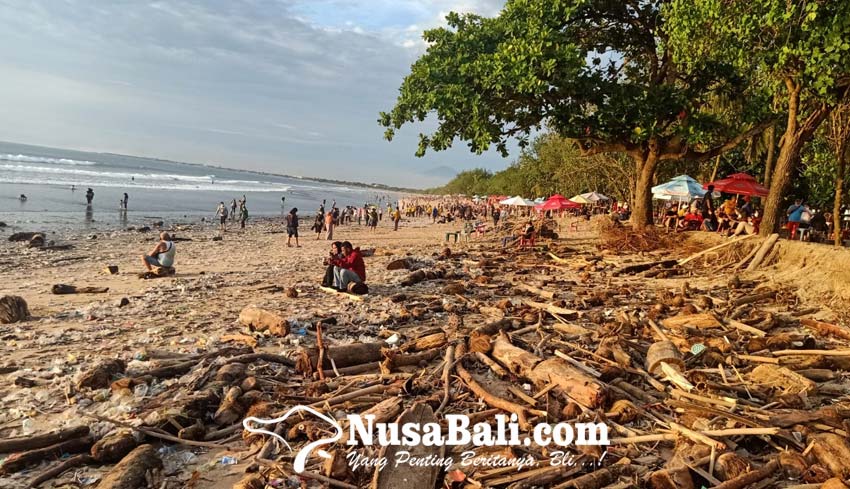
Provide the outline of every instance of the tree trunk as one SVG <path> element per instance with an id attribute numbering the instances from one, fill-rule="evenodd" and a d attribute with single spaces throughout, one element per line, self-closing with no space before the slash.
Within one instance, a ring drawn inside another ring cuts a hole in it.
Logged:
<path id="1" fill-rule="evenodd" d="M 651 190 L 656 169 L 658 162 L 658 156 L 657 145 L 650 141 L 650 149 L 646 152 L 640 155 L 634 155 L 633 157 L 636 167 L 636 172 L 637 179 L 635 185 L 632 207 L 631 222 L 635 230 L 641 229 L 653 223 L 652 195 Z"/>
<path id="2" fill-rule="evenodd" d="M 788 90 L 788 119 L 779 154 L 770 183 L 770 192 L 764 203 L 764 213 L 760 228 L 759 234 L 764 237 L 777 232 L 783 211 L 783 201 L 790 183 L 792 173 L 796 171 L 799 163 L 801 151 L 805 143 L 809 141 L 821 123 L 830 112 L 829 106 L 824 105 L 814 108 L 802 124 L 798 124 L 799 108 L 801 86 L 789 78 L 786 82 Z"/>
<path id="3" fill-rule="evenodd" d="M 776 144 L 775 139 L 775 125 L 771 125 L 766 132 L 768 143 L 764 175 L 763 179 L 764 185 L 769 187 L 772 174 L 775 157 L 775 148 Z"/>
<path id="4" fill-rule="evenodd" d="M 835 186 L 835 192 L 833 210 L 833 220 L 834 242 L 836 247 L 842 246 L 841 219 L 841 207 L 843 194 L 844 180 L 846 165 L 844 146 L 842 145 L 839 150 L 838 154 Z"/>

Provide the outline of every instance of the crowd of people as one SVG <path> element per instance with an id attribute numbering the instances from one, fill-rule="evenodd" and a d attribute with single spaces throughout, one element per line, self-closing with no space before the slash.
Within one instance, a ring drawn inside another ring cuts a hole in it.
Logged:
<path id="1" fill-rule="evenodd" d="M 709 186 L 704 197 L 694 199 L 689 202 L 671 202 L 662 208 L 659 220 L 664 227 L 673 231 L 692 231 L 699 230 L 718 233 L 728 237 L 755 234 L 759 232 L 763 212 L 750 196 L 730 196 L 724 199 L 716 199 L 713 187 Z M 832 238 L 834 223 L 832 213 L 823 209 L 810 207 L 803 199 L 797 199 L 785 210 L 785 223 L 784 228 L 787 232 L 787 237 L 793 240 L 824 241 Z M 842 221 L 844 229 L 840 230 L 843 240 L 849 232 L 846 228 L 850 222 L 850 208 L 846 207 L 842 209 Z"/>

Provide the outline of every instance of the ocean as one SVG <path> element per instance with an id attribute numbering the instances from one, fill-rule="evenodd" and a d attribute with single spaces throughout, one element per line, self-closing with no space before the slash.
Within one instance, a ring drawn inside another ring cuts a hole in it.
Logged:
<path id="1" fill-rule="evenodd" d="M 212 221 L 219 201 L 224 201 L 229 206 L 232 199 L 246 198 L 249 216 L 281 216 L 296 206 L 303 221 L 314 217 L 324 198 L 327 209 L 335 199 L 338 206 L 395 201 L 399 195 L 382 190 L 330 184 L 292 177 L 156 159 L 104 153 L 94 153 L 0 142 L 0 221 L 7 224 L 5 231 L 33 231 L 104 230 L 145 225 L 158 220 L 173 223 L 196 223 L 203 218 Z M 85 194 L 89 187 L 94 191 L 92 206 L 87 206 Z M 120 203 L 126 191 L 129 197 L 127 212 L 121 210 Z"/>

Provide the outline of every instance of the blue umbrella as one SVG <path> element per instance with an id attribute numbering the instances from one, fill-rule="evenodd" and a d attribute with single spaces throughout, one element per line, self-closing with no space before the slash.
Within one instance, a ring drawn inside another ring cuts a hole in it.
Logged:
<path id="1" fill-rule="evenodd" d="M 680 175 L 665 183 L 655 186 L 651 190 L 655 199 L 668 200 L 689 201 L 694 198 L 701 197 L 706 193 L 701 184 L 688 175 Z"/>

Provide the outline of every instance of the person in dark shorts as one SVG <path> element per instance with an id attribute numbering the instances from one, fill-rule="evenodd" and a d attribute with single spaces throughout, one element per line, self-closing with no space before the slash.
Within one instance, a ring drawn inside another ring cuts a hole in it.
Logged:
<path id="1" fill-rule="evenodd" d="M 286 223 L 288 239 L 287 240 L 287 246 L 291 248 L 291 240 L 294 236 L 296 243 L 296 247 L 300 247 L 298 233 L 298 222 L 299 220 L 297 214 L 298 208 L 292 208 L 286 218 Z"/>
<path id="2" fill-rule="evenodd" d="M 220 220 L 220 231 L 225 233 L 226 229 L 226 223 L 228 215 L 227 208 L 222 200 L 216 210 L 216 215 Z"/>
<path id="3" fill-rule="evenodd" d="M 342 250 L 342 242 L 336 241 L 332 243 L 330 252 L 328 257 L 324 259 L 323 264 L 326 265 L 326 270 L 322 282 L 322 287 L 331 287 L 334 285 L 335 273 L 335 266 L 330 261 L 340 259 L 343 257 Z"/>

